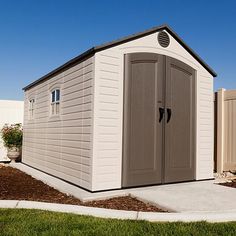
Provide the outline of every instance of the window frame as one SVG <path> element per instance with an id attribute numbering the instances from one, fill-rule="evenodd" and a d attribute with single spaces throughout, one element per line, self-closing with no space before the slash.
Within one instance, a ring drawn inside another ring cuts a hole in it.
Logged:
<path id="1" fill-rule="evenodd" d="M 61 89 L 57 87 L 50 90 L 50 115 L 54 117 L 56 116 L 60 116 L 61 110 L 60 112 L 61 108 L 61 105 L 60 107 L 61 101 Z"/>
<path id="2" fill-rule="evenodd" d="M 30 98 L 29 101 L 29 108 L 28 110 L 29 114 L 29 118 L 28 116 L 29 120 L 33 120 L 35 117 L 35 98 Z"/>

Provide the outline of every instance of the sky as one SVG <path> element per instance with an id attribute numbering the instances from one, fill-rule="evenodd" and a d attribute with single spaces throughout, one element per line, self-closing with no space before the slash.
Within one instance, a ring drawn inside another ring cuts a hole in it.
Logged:
<path id="1" fill-rule="evenodd" d="M 218 76 L 214 81 L 214 89 L 224 88 L 229 89 L 236 89 L 236 0 L 230 0 L 119 0 L 115 1 L 109 0 L 90 1 L 70 0 L 0 0 L 0 99 L 23 100 L 23 87 L 51 71 L 62 64 L 93 46 L 135 33 L 166 23 L 208 64 L 217 72 Z"/>

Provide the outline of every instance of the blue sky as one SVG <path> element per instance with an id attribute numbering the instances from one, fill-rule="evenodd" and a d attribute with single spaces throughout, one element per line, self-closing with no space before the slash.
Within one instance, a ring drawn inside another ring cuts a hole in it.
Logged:
<path id="1" fill-rule="evenodd" d="M 236 0 L 223 1 L 219 0 L 153 0 L 125 0 L 112 1 L 102 0 L 97 1 L 61 0 L 0 0 L 0 99 L 23 99 L 22 87 L 39 78 L 65 62 L 91 47 L 95 45 L 109 41 L 165 23 L 169 24 L 184 40 L 194 50 L 217 72 L 218 76 L 215 80 L 215 89 L 222 87 L 229 89 L 236 89 Z"/>

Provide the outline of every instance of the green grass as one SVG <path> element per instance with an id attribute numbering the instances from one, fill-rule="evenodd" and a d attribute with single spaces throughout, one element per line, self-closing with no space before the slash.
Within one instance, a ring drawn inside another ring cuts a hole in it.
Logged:
<path id="1" fill-rule="evenodd" d="M 206 236 L 211 235 L 225 235 L 229 236 L 231 235 L 236 236 L 236 222 L 224 223 L 218 223 L 212 224 L 204 222 L 190 223 L 152 223 L 144 221 L 118 220 L 104 219 L 92 217 L 74 215 L 74 214 L 55 213 L 51 212 L 37 210 L 5 209 L 0 209 L 0 235 L 8 236 L 9 235 L 27 235 L 31 236 L 38 235 L 51 235 L 49 236 L 58 235 L 100 235 L 98 236 L 106 235 L 163 235 L 193 235 L 195 236 L 202 235 Z"/>

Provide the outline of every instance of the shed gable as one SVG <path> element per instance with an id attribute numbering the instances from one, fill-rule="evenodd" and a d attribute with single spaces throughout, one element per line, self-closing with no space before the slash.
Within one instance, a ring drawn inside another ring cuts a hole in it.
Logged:
<path id="1" fill-rule="evenodd" d="M 125 44 L 127 42 L 135 40 L 164 30 L 170 34 L 175 40 L 179 42 L 185 50 L 189 52 L 189 54 L 197 60 L 212 76 L 216 77 L 217 75 L 214 70 L 207 65 L 199 56 L 167 25 L 160 25 L 162 26 L 155 27 L 146 31 L 128 36 L 102 45 L 93 47 L 76 57 L 67 62 L 61 66 L 50 72 L 44 76 L 24 87 L 23 90 L 26 90 L 39 83 L 40 83 L 45 80 L 49 79 L 59 73 L 84 60 L 92 56 L 97 52 L 98 52 L 117 46 L 121 44 Z"/>
<path id="2" fill-rule="evenodd" d="M 169 32 L 165 31 L 168 35 L 170 39 L 170 44 L 166 47 L 162 47 L 158 41 L 158 31 L 153 33 L 127 41 L 121 44 L 114 45 L 95 53 L 94 105 L 94 132 L 93 153 L 92 190 L 95 191 L 105 189 L 121 188 L 122 168 L 123 136 L 123 115 L 124 75 L 125 71 L 124 64 L 124 60 L 125 54 L 145 52 L 146 53 L 154 53 L 168 56 L 179 60 L 190 66 L 196 70 L 196 115 L 197 129 L 196 133 L 197 147 L 197 168 L 196 179 L 211 178 L 212 160 L 213 153 L 211 147 L 213 134 L 212 130 L 213 110 L 211 109 L 213 100 L 213 77 L 211 73 L 172 36 Z M 209 143 L 209 149 L 206 149 L 205 142 Z"/>

